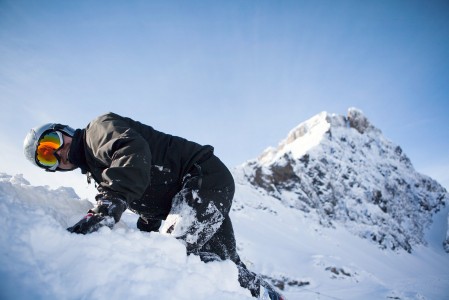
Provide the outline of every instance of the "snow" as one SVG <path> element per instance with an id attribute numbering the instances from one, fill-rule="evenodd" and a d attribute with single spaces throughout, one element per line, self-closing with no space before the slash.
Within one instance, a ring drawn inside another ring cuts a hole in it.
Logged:
<path id="1" fill-rule="evenodd" d="M 256 271 L 285 281 L 309 283 L 300 287 L 286 285 L 284 293 L 288 299 L 396 299 L 449 299 L 449 256 L 442 248 L 444 233 L 440 227 L 449 211 L 447 207 L 435 215 L 438 220 L 427 230 L 428 242 L 427 246 L 419 246 L 411 254 L 403 250 L 393 251 L 380 249 L 368 240 L 357 237 L 343 226 L 338 224 L 333 228 L 320 226 L 315 215 L 286 207 L 277 199 L 249 188 L 239 173 L 235 173 L 238 182 L 237 186 L 238 192 L 236 197 L 232 216 L 237 234 L 237 239 L 241 254 L 247 264 Z M 271 209 L 262 209 L 267 206 Z"/>
<path id="2" fill-rule="evenodd" d="M 0 299 L 148 299 L 149 295 L 152 299 L 251 299 L 248 291 L 240 287 L 237 278 L 237 268 L 229 261 L 204 264 L 197 256 L 187 256 L 185 247 L 174 238 L 157 233 L 144 233 L 137 230 L 135 224 L 137 217 L 127 212 L 122 220 L 113 230 L 104 227 L 98 232 L 87 235 L 70 234 L 65 229 L 79 220 L 92 205 L 89 201 L 79 199 L 71 188 L 52 190 L 47 187 L 32 187 L 20 176 L 12 176 L 0 174 L 0 225 L 2 229 L 0 235 Z"/>
<path id="3" fill-rule="evenodd" d="M 336 222 L 346 225 L 347 229 L 360 236 L 376 241 L 382 247 L 390 249 L 402 248 L 411 252 L 414 245 L 425 243 L 424 231 L 429 225 L 435 212 L 449 202 L 449 194 L 438 182 L 415 171 L 409 159 L 403 152 L 401 148 L 385 138 L 378 129 L 371 125 L 361 111 L 351 108 L 348 117 L 341 116 L 324 112 L 299 125 L 276 149 L 272 149 L 269 160 L 266 153 L 257 159 L 240 166 L 247 184 L 261 190 L 278 199 L 286 206 L 318 214 L 321 224 L 331 227 Z M 310 147 L 310 141 L 314 141 L 314 146 Z"/>
<path id="4" fill-rule="evenodd" d="M 399 146 L 391 142 L 382 135 L 381 131 L 372 125 L 359 109 L 350 108 L 347 117 L 323 112 L 300 124 L 275 148 L 270 148 L 257 159 L 248 161 L 234 170 L 238 188 L 234 205 L 234 221 L 240 243 L 250 240 L 247 245 L 241 244 L 242 256 L 250 260 L 256 271 L 273 277 L 274 281 L 310 283 L 299 286 L 286 284 L 284 293 L 290 298 L 297 299 L 333 298 L 338 299 L 449 299 L 449 254 L 444 251 L 443 242 L 449 249 L 448 213 L 449 195 L 443 187 L 431 178 L 415 171 L 410 161 Z M 269 237 L 270 243 L 262 256 L 259 244 L 250 239 L 253 235 L 247 228 Z M 263 257 L 272 257 L 278 251 L 281 257 L 268 266 Z M 252 229 L 256 223 L 262 224 L 256 229 Z M 284 246 L 288 249 L 278 249 Z"/>
<path id="5" fill-rule="evenodd" d="M 291 152 L 294 158 L 299 158 L 305 154 L 309 150 L 318 145 L 322 139 L 323 134 L 328 130 L 330 126 L 328 122 L 323 122 L 327 117 L 327 112 L 323 112 L 300 124 L 289 133 L 286 139 L 282 141 L 276 149 L 270 147 L 263 153 L 259 159 L 261 164 L 268 165 L 280 159 L 281 156 L 285 153 Z"/>
<path id="6" fill-rule="evenodd" d="M 0 174 L 0 225 L 2 229 L 0 236 L 0 299 L 146 299 L 150 297 L 156 299 L 251 299 L 249 292 L 238 285 L 236 267 L 229 261 L 204 264 L 195 256 L 186 256 L 184 246 L 174 238 L 157 233 L 142 233 L 135 228 L 136 216 L 127 212 L 120 223 L 112 230 L 105 228 L 89 235 L 71 234 L 64 229 L 76 221 L 93 205 L 88 201 L 79 199 L 71 188 L 52 189 L 40 186 L 31 186 L 23 177 Z M 441 242 L 444 237 L 444 231 L 429 229 L 429 245 L 420 247 L 411 254 L 404 251 L 394 252 L 380 249 L 368 241 L 351 234 L 342 226 L 327 228 L 320 226 L 314 216 L 298 210 L 289 209 L 276 199 L 237 182 L 237 193 L 232 214 L 240 255 L 250 269 L 284 283 L 284 293 L 288 299 L 404 299 L 446 299 L 449 294 L 449 255 L 442 250 Z M 447 208 L 437 214 L 437 221 L 432 225 L 438 227 L 446 222 Z"/>

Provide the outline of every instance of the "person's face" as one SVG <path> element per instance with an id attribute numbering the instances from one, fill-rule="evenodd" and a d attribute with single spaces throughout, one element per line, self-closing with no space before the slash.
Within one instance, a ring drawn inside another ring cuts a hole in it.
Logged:
<path id="1" fill-rule="evenodd" d="M 69 162 L 68 157 L 72 140 L 72 137 L 67 136 L 63 134 L 64 143 L 63 147 L 56 151 L 56 153 L 59 157 L 59 164 L 58 168 L 65 170 L 70 170 L 75 168 L 76 166 L 73 164 Z"/>

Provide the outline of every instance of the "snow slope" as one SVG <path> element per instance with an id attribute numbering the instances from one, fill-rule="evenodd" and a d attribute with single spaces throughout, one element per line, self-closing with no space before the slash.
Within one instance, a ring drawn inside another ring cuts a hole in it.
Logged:
<path id="1" fill-rule="evenodd" d="M 445 223 L 449 209 L 447 206 L 435 215 L 434 222 L 426 231 L 427 246 L 419 245 L 410 253 L 404 250 L 393 251 L 380 248 L 370 240 L 361 238 L 349 231 L 344 224 L 336 224 L 333 228 L 320 225 L 319 216 L 287 207 L 276 198 L 248 186 L 241 174 L 236 173 L 238 194 L 235 199 L 232 215 L 234 222 L 240 253 L 244 260 L 253 270 L 273 278 L 272 282 L 284 287 L 283 292 L 289 299 L 421 299 L 449 299 L 449 255 L 442 249 L 442 242 L 445 237 Z"/>

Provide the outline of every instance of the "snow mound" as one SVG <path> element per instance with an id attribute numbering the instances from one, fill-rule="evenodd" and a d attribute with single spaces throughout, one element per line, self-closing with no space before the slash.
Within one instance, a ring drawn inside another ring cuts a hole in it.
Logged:
<path id="1" fill-rule="evenodd" d="M 210 299 L 251 299 L 249 292 L 239 286 L 237 269 L 231 261 L 204 263 L 196 256 L 187 256 L 184 246 L 174 238 L 156 233 L 144 233 L 137 230 L 134 224 L 127 224 L 122 221 L 112 230 L 103 227 L 99 232 L 88 235 L 69 234 L 65 228 L 79 220 L 92 205 L 88 200 L 80 200 L 72 188 L 61 188 L 54 190 L 44 187 L 31 186 L 22 176 L 10 176 L 0 172 L 0 228 L 0 299 Z M 136 220 L 125 215 L 124 219 Z"/>

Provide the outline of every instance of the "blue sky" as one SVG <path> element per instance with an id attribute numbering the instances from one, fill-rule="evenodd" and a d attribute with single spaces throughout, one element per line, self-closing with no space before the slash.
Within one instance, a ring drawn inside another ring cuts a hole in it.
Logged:
<path id="1" fill-rule="evenodd" d="M 84 127 L 92 119 L 105 112 L 111 111 L 134 118 L 163 131 L 214 146 L 217 153 L 230 168 L 256 157 L 268 146 L 276 146 L 294 126 L 322 111 L 344 115 L 349 107 L 358 107 L 391 140 L 403 148 L 417 170 L 437 179 L 449 189 L 449 1 L 130 1 L 38 1 L 0 0 L 0 7 L 0 136 L 4 142 L 0 151 L 0 170 L 10 174 L 21 173 L 34 184 L 66 184 L 82 176 L 43 174 L 22 157 L 22 142 L 29 128 L 51 121 L 69 124 L 74 127 Z"/>

